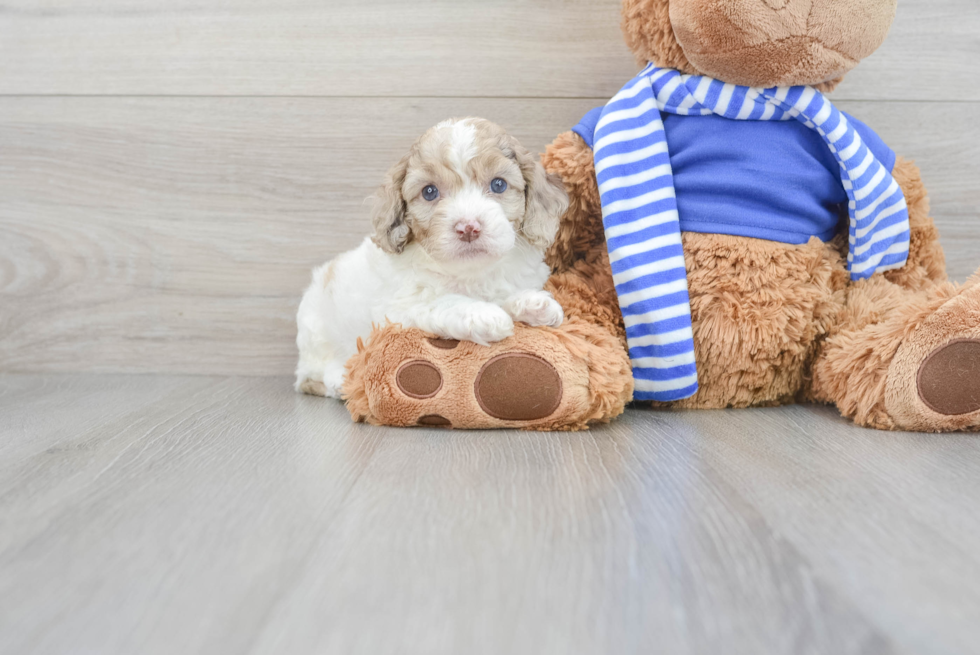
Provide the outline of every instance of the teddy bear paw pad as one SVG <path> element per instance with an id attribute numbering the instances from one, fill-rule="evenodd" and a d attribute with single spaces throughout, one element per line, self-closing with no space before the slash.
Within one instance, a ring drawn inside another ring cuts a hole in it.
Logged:
<path id="1" fill-rule="evenodd" d="M 436 348 L 443 350 L 452 350 L 459 346 L 460 341 L 455 339 L 439 338 L 428 338 L 427 341 Z"/>
<path id="2" fill-rule="evenodd" d="M 932 410 L 945 416 L 960 416 L 980 410 L 980 340 L 968 339 L 958 339 L 938 348 L 927 357 L 920 367 L 917 378 L 918 393 L 923 402 Z"/>
<path id="3" fill-rule="evenodd" d="M 498 355 L 486 363 L 478 373 L 474 387 L 476 399 L 483 411 L 497 419 L 513 421 L 525 421 L 543 419 L 558 410 L 563 395 L 561 378 L 556 369 L 548 362 L 531 354 L 510 352 Z"/>
<path id="4" fill-rule="evenodd" d="M 417 423 L 421 426 L 426 426 L 439 427 L 452 428 L 452 424 L 450 420 L 438 414 L 429 414 L 431 415 L 426 415 L 419 418 Z"/>
<path id="5" fill-rule="evenodd" d="M 437 367 L 427 361 L 415 360 L 401 366 L 396 375 L 396 383 L 401 392 L 412 398 L 419 399 L 431 398 L 441 390 L 443 383 L 442 375 Z"/>

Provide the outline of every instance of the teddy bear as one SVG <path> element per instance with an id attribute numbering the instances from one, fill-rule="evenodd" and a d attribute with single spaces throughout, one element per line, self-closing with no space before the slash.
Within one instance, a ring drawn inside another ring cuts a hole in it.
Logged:
<path id="1" fill-rule="evenodd" d="M 548 172 L 561 177 L 571 201 L 546 260 L 554 271 L 546 287 L 565 309 L 566 321 L 558 328 L 517 325 L 514 335 L 489 347 L 449 340 L 396 325 L 379 326 L 349 362 L 344 395 L 353 420 L 385 425 L 576 430 L 615 418 L 629 402 L 654 408 L 739 408 L 803 402 L 832 404 L 856 425 L 879 429 L 941 432 L 980 429 L 980 274 L 961 286 L 950 282 L 923 181 L 915 164 L 890 150 L 868 126 L 836 109 L 824 95 L 883 42 L 896 12 L 896 0 L 623 0 L 622 23 L 625 40 L 644 70 L 610 101 L 554 140 L 541 158 Z"/>

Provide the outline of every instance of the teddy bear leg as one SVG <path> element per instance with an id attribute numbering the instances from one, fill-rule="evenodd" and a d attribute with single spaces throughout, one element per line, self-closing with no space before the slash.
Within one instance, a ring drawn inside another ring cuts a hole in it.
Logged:
<path id="1" fill-rule="evenodd" d="M 619 342 L 604 329 L 581 320 L 569 319 L 559 328 L 534 328 L 517 323 L 514 336 L 486 347 L 472 343 L 438 338 L 417 329 L 405 329 L 392 325 L 376 330 L 370 339 L 349 362 L 345 396 L 350 413 L 356 421 L 395 426 L 434 426 L 458 428 L 513 428 L 543 430 L 576 430 L 620 414 L 633 392 L 628 360 Z"/>
<path id="2" fill-rule="evenodd" d="M 941 432 L 980 429 L 980 277 L 974 277 L 966 286 L 960 287 L 950 283 L 938 283 L 922 291 L 912 293 L 880 276 L 852 285 L 842 312 L 840 325 L 822 345 L 813 365 L 811 396 L 815 400 L 835 403 L 843 414 L 861 425 L 873 428 Z"/>

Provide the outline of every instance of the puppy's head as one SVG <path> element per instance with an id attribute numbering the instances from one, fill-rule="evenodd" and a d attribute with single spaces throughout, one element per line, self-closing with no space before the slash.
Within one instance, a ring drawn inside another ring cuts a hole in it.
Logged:
<path id="1" fill-rule="evenodd" d="M 411 242 L 417 242 L 434 260 L 448 267 L 472 267 L 499 260 L 522 242 L 542 252 L 553 242 L 561 217 L 567 208 L 568 200 L 560 178 L 546 173 L 540 162 L 500 127 L 484 119 L 468 118 L 442 122 L 424 134 L 401 161 L 391 169 L 377 195 L 373 216 L 374 242 L 388 253 L 399 253 Z"/>

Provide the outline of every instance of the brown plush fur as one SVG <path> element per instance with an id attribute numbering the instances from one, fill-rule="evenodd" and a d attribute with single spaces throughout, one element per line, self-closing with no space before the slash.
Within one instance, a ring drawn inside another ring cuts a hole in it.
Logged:
<path id="1" fill-rule="evenodd" d="M 593 152 L 588 148 L 583 148 L 581 137 L 569 131 L 558 136 L 543 155 L 542 161 L 547 171 L 561 176 L 569 196 L 569 206 L 560 224 L 553 244 L 547 253 L 546 260 L 555 272 L 564 272 L 579 258 L 584 257 L 598 245 L 604 245 L 604 239 L 599 194 L 594 172 Z"/>
<path id="2" fill-rule="evenodd" d="M 907 266 L 852 284 L 846 269 L 847 235 L 823 244 L 816 239 L 799 246 L 740 237 L 690 233 L 683 234 L 700 386 L 696 396 L 668 406 L 691 408 L 745 407 L 803 401 L 832 403 L 857 424 L 875 428 L 932 431 L 980 429 L 980 411 L 951 417 L 934 412 L 919 396 L 916 376 L 931 352 L 962 339 L 980 341 L 980 274 L 962 288 L 947 281 L 943 254 L 920 173 L 913 163 L 899 157 L 893 172 L 908 201 L 912 237 Z M 559 330 L 523 327 L 510 339 L 485 350 L 471 344 L 453 351 L 458 359 L 425 350 L 426 334 L 390 326 L 377 331 L 349 364 L 348 404 L 355 419 L 398 425 L 414 424 L 425 414 L 453 412 L 454 427 L 520 427 L 536 429 L 577 429 L 618 416 L 633 391 L 624 332 L 608 263 L 592 152 L 578 136 L 569 131 L 558 136 L 542 157 L 546 170 L 562 178 L 571 202 L 546 259 L 555 272 L 547 286 L 564 307 L 568 320 Z M 730 82 L 765 86 L 810 83 L 826 91 L 882 41 L 893 16 L 895 0 L 623 0 L 623 32 L 637 59 L 695 74 L 712 74 Z M 559 370 L 568 391 L 556 413 L 538 422 L 501 422 L 473 409 L 472 386 L 476 370 L 500 351 L 533 353 L 547 359 Z M 438 363 L 451 383 L 431 401 L 407 400 L 392 390 L 393 370 L 408 358 L 423 356 Z M 975 377 L 980 395 L 980 370 Z"/>
<path id="3" fill-rule="evenodd" d="M 933 432 L 942 432 L 977 429 L 980 424 L 980 410 L 958 415 L 943 415 L 932 410 L 919 395 L 916 383 L 916 377 L 922 363 L 933 351 L 954 341 L 969 340 L 980 344 L 980 276 L 973 276 L 963 288 L 948 284 L 940 285 L 931 290 L 924 299 L 905 303 L 892 321 L 897 325 L 905 324 L 905 336 L 890 365 L 886 377 L 884 408 L 896 425 L 906 429 Z M 974 375 L 968 393 L 975 400 L 980 398 L 980 375 Z"/>
<path id="4" fill-rule="evenodd" d="M 651 61 L 660 67 L 676 69 L 685 74 L 697 74 L 698 70 L 689 62 L 684 51 L 676 39 L 670 17 L 668 0 L 624 0 L 622 6 L 622 29 L 627 45 L 634 54 L 638 64 L 643 65 Z"/>
<path id="5" fill-rule="evenodd" d="M 752 86 L 815 85 L 839 79 L 881 45 L 894 16 L 895 0 L 705 0 L 670 0 L 668 4 L 672 31 L 690 63 L 700 72 L 732 83 Z"/>
<path id="6" fill-rule="evenodd" d="M 919 170 L 913 163 L 899 156 L 893 170 L 893 176 L 903 190 L 908 206 L 911 232 L 909 261 L 905 267 L 884 274 L 888 280 L 910 290 L 918 290 L 937 282 L 947 281 L 945 254 L 940 244 L 938 231 L 930 214 L 928 195 Z"/>
<path id="7" fill-rule="evenodd" d="M 759 86 L 810 84 L 829 92 L 860 60 L 873 52 L 884 40 L 895 14 L 895 0 L 693 0 L 623 0 L 623 31 L 628 44 L 641 64 L 651 61 L 662 67 L 675 68 L 687 74 L 706 74 L 736 84 Z"/>
<path id="8" fill-rule="evenodd" d="M 683 235 L 688 273 L 700 389 L 693 397 L 673 404 L 678 407 L 703 408 L 743 407 L 791 402 L 802 386 L 808 359 L 815 344 L 824 334 L 834 311 L 832 300 L 835 290 L 846 284 L 846 276 L 840 274 L 839 258 L 833 248 L 814 238 L 802 247 L 766 241 L 721 235 L 687 233 Z"/>

